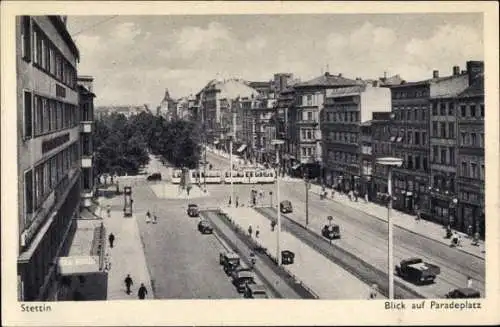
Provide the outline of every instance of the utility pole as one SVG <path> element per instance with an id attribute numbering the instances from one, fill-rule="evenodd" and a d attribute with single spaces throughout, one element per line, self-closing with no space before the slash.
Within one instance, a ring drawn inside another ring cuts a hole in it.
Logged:
<path id="1" fill-rule="evenodd" d="M 309 183 L 307 171 L 306 171 L 304 175 L 305 186 L 306 196 L 306 227 L 308 227 L 309 219 Z"/>
<path id="2" fill-rule="evenodd" d="M 207 163 L 207 145 L 208 147 L 206 128 L 206 124 L 207 123 L 203 122 L 204 136 L 204 141 L 205 145 L 204 150 L 204 192 L 206 192 L 206 179 L 207 175 L 206 171 Z"/>
<path id="3" fill-rule="evenodd" d="M 230 168 L 231 188 L 231 204 L 235 203 L 234 191 L 233 178 L 233 139 L 235 136 L 236 115 L 236 113 L 233 109 L 231 105 L 230 107 L 232 118 L 232 131 L 230 134 Z"/>

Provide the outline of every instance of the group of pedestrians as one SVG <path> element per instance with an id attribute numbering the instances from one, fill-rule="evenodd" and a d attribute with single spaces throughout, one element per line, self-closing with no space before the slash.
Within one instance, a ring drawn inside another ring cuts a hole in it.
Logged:
<path id="1" fill-rule="evenodd" d="M 156 224 L 157 222 L 157 215 L 155 214 L 152 215 L 149 210 L 148 210 L 146 214 L 146 223 L 151 223 Z"/>
<path id="2" fill-rule="evenodd" d="M 131 293 L 131 288 L 133 284 L 133 281 L 129 273 L 127 275 L 124 281 L 126 288 L 126 292 L 129 296 Z M 144 284 L 145 283 L 141 283 L 137 293 L 139 299 L 143 300 L 146 296 L 148 292 L 147 293 L 147 289 Z"/>

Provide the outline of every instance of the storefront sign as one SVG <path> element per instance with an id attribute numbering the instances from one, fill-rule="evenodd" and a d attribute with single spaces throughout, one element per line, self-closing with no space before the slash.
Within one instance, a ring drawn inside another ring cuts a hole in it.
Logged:
<path id="1" fill-rule="evenodd" d="M 70 133 L 66 133 L 64 134 L 56 137 L 42 142 L 42 153 L 45 153 L 50 151 L 62 145 L 70 140 Z"/>

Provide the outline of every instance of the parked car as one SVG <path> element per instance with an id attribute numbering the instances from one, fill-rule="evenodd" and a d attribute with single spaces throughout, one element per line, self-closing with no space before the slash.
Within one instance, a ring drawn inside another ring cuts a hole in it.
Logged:
<path id="1" fill-rule="evenodd" d="M 233 279 L 237 278 L 239 272 L 246 271 L 252 271 L 252 268 L 249 267 L 243 263 L 239 264 L 241 265 L 235 267 L 231 269 L 230 274 L 231 274 L 231 278 Z"/>
<path id="2" fill-rule="evenodd" d="M 324 225 L 321 232 L 322 236 L 330 240 L 341 238 L 339 225 L 335 224 L 326 224 L 328 225 Z"/>
<path id="3" fill-rule="evenodd" d="M 152 174 L 147 177 L 147 181 L 160 181 L 162 178 L 161 173 L 154 173 Z"/>
<path id="4" fill-rule="evenodd" d="M 234 266 L 236 267 L 240 265 L 240 259 L 239 255 L 233 252 L 221 252 L 219 256 L 219 262 L 223 267 L 225 272 L 229 269 L 228 266 Z"/>
<path id="5" fill-rule="evenodd" d="M 195 204 L 189 204 L 188 207 L 187 212 L 188 216 L 193 217 L 198 217 L 199 215 L 199 207 Z"/>
<path id="6" fill-rule="evenodd" d="M 438 266 L 425 262 L 420 258 L 409 258 L 411 259 L 402 260 L 399 265 L 395 267 L 396 274 L 404 279 L 412 282 L 417 284 L 430 283 L 434 282 L 435 278 L 440 274 L 440 269 Z"/>
<path id="7" fill-rule="evenodd" d="M 267 294 L 267 290 L 266 289 L 263 285 L 259 284 L 255 284 L 249 283 L 251 284 L 246 284 L 244 295 L 245 298 L 264 299 L 265 299 L 269 298 Z"/>
<path id="8" fill-rule="evenodd" d="M 198 224 L 198 231 L 199 231 L 203 234 L 212 234 L 213 232 L 213 228 L 210 223 L 209 221 L 205 220 L 201 220 Z"/>
<path id="9" fill-rule="evenodd" d="M 458 288 L 449 292 L 444 296 L 447 298 L 455 298 L 459 299 L 466 298 L 479 298 L 481 297 L 480 292 L 472 288 Z"/>
<path id="10" fill-rule="evenodd" d="M 280 209 L 281 213 L 292 213 L 293 211 L 292 204 L 289 200 L 285 200 L 280 202 Z"/>
<path id="11" fill-rule="evenodd" d="M 237 288 L 238 293 L 242 293 L 244 292 L 247 285 L 248 284 L 255 284 L 255 281 L 253 272 L 247 271 L 242 271 L 238 273 L 232 281 L 233 285 Z"/>

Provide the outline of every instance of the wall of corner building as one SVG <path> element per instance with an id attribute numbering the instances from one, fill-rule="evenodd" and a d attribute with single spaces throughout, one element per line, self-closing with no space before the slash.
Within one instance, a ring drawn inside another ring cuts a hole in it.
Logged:
<path id="1" fill-rule="evenodd" d="M 456 76 L 450 77 L 447 79 L 441 80 L 437 82 L 431 82 L 430 87 L 430 98 L 444 96 L 455 95 L 465 90 L 469 85 L 469 75 L 467 74 Z"/>

